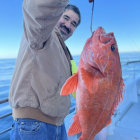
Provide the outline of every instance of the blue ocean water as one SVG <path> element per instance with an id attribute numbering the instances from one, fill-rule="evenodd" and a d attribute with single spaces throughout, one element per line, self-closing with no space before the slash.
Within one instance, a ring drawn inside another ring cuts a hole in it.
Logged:
<path id="1" fill-rule="evenodd" d="M 136 62 L 139 61 L 140 61 L 140 52 L 137 52 L 133 53 L 120 53 L 120 57 L 122 66 L 122 70 L 124 81 L 125 81 L 130 78 L 140 77 L 140 62 Z M 15 63 L 16 63 L 16 59 L 0 59 L 0 100 L 4 99 L 8 97 L 10 83 L 14 69 Z M 11 127 L 12 122 L 12 118 L 10 115 L 9 117 L 2 119 L 0 119 L 0 133 L 3 130 L 8 128 Z M 0 116 L 5 114 L 11 112 L 11 109 L 8 103 L 3 103 L 5 104 L 0 104 Z M 0 140 L 9 140 L 9 133 L 7 133 L 0 136 Z M 77 56 L 73 56 L 76 63 L 78 65 L 80 57 L 79 55 Z M 132 61 L 134 61 L 137 63 L 128 63 Z"/>

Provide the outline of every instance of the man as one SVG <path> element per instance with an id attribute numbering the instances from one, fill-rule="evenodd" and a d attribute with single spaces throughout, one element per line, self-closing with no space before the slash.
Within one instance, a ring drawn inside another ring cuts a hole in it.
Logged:
<path id="1" fill-rule="evenodd" d="M 9 95 L 9 102 L 12 108 L 13 115 L 14 121 L 10 136 L 11 140 L 57 140 L 67 140 L 67 137 L 64 125 L 64 120 L 65 116 L 69 113 L 70 101 L 70 96 L 60 96 L 60 91 L 64 83 L 72 74 L 71 69 L 71 65 L 70 61 L 71 57 L 70 53 L 67 47 L 65 46 L 64 41 L 70 37 L 80 23 L 80 13 L 77 7 L 69 4 L 66 8 L 67 0 L 23 0 L 23 36 L 21 42 L 20 48 L 16 63 L 15 69 L 11 83 Z"/>

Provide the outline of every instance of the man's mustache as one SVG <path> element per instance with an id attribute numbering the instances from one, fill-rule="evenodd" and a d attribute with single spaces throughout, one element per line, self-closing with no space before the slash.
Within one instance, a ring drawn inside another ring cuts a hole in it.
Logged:
<path id="1" fill-rule="evenodd" d="M 65 26 L 66 25 L 60 24 L 60 27 L 65 29 L 69 35 L 70 32 L 70 29 Z"/>

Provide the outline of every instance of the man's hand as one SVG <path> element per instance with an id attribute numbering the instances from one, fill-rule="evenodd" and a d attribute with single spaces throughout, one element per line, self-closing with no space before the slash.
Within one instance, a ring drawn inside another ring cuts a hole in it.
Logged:
<path id="1" fill-rule="evenodd" d="M 89 2 L 94 2 L 94 0 L 89 0 Z"/>

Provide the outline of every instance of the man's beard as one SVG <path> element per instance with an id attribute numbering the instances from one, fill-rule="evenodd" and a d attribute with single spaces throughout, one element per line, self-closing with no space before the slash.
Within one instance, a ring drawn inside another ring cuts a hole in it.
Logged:
<path id="1" fill-rule="evenodd" d="M 64 29 L 67 33 L 67 36 L 70 32 L 70 29 L 65 26 L 66 25 L 60 24 L 60 28 Z"/>

